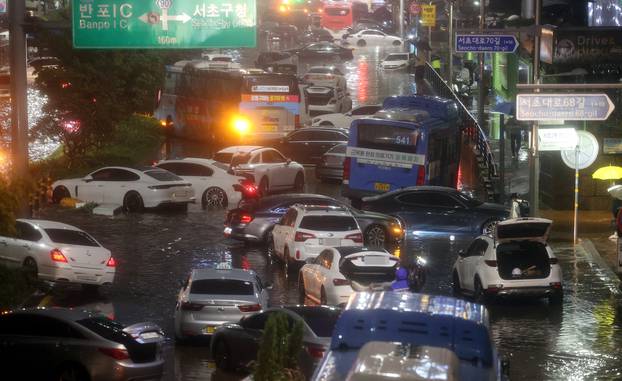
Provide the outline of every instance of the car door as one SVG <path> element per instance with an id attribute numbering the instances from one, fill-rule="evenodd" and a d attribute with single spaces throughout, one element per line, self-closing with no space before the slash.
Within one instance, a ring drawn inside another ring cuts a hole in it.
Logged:
<path id="1" fill-rule="evenodd" d="M 268 319 L 275 313 L 273 310 L 253 315 L 240 322 L 240 326 L 244 329 L 236 332 L 235 336 L 228 337 L 228 344 L 230 352 L 234 354 L 240 364 L 245 365 L 256 359 L 264 329 Z"/>
<path id="2" fill-rule="evenodd" d="M 277 151 L 273 149 L 267 149 L 262 152 L 262 164 L 267 165 L 267 173 L 270 185 L 270 189 L 281 188 L 288 188 L 293 186 L 296 172 L 292 171 L 292 167 L 288 163 L 285 157 L 283 156 Z"/>
<path id="3" fill-rule="evenodd" d="M 274 226 L 272 233 L 273 242 L 275 254 L 282 258 L 284 248 L 285 239 L 284 241 L 285 227 L 291 214 L 289 209 Z"/>
<path id="4" fill-rule="evenodd" d="M 317 262 L 317 269 L 316 278 L 317 284 L 316 288 L 317 292 L 317 298 L 320 299 L 321 295 L 321 290 L 323 286 L 325 290 L 331 289 L 333 286 L 332 280 L 334 275 L 331 271 L 332 264 L 333 260 L 333 250 L 325 250 L 323 258 Z"/>
<path id="5" fill-rule="evenodd" d="M 76 198 L 77 198 L 85 202 L 90 202 L 101 203 L 103 200 L 103 183 L 101 182 L 107 181 L 112 174 L 112 168 L 103 168 L 92 173 L 88 176 L 84 178 L 80 184 L 76 186 Z"/>
<path id="6" fill-rule="evenodd" d="M 284 150 L 283 153 L 284 154 L 293 160 L 303 163 L 309 162 L 308 157 L 311 149 L 310 144 L 310 139 L 312 138 L 313 132 L 306 130 L 301 131 L 297 131 L 289 135 L 287 138 L 286 144 L 283 145 Z"/>
<path id="7" fill-rule="evenodd" d="M 474 290 L 474 278 L 478 267 L 481 263 L 484 257 L 484 255 L 488 247 L 488 243 L 484 240 L 479 238 L 474 241 L 474 242 L 467 253 L 465 258 L 462 260 L 464 261 L 462 278 L 461 279 L 463 286 L 469 290 Z"/>
<path id="8" fill-rule="evenodd" d="M 405 222 L 407 231 L 412 231 L 416 233 L 414 238 L 425 238 L 431 235 L 438 235 L 437 227 L 439 222 L 438 210 L 429 204 L 429 192 L 413 191 L 396 196 L 397 205 L 397 210 L 390 213 L 399 217 Z"/>
<path id="9" fill-rule="evenodd" d="M 203 193 L 212 183 L 211 178 L 213 174 L 213 170 L 210 168 L 201 164 L 185 162 L 171 162 L 167 163 L 163 163 L 156 166 L 158 167 L 167 170 L 175 174 L 191 184 L 197 197 L 197 198 L 202 197 Z"/>
<path id="10" fill-rule="evenodd" d="M 441 193 L 431 193 L 427 196 L 429 204 L 433 209 L 436 214 L 437 225 L 436 230 L 443 231 L 453 234 L 466 234 L 470 233 L 472 229 L 467 216 L 468 210 L 465 205 L 460 202 L 450 195 Z"/>
<path id="11" fill-rule="evenodd" d="M 14 265 L 21 266 L 27 257 L 33 258 L 37 264 L 39 274 L 44 273 L 44 268 L 42 265 L 43 259 L 49 258 L 49 251 L 47 247 L 37 244 L 42 238 L 42 234 L 34 226 L 29 223 L 21 221 L 16 221 L 16 238 L 11 240 L 6 248 L 10 248 L 10 260 Z"/>
<path id="12" fill-rule="evenodd" d="M 262 307 L 262 309 L 264 309 L 268 307 L 269 299 L 268 289 L 266 288 L 261 280 L 257 275 L 255 279 L 257 290 L 259 294 L 259 300 Z"/>
<path id="13" fill-rule="evenodd" d="M 119 168 L 112 168 L 110 175 L 106 181 L 101 181 L 98 185 L 102 190 L 103 197 L 102 201 L 105 203 L 119 204 L 123 204 L 124 198 L 127 192 L 134 190 L 139 191 L 135 183 L 137 183 L 140 179 L 139 175 L 127 170 Z"/>
<path id="14" fill-rule="evenodd" d="M 324 250 L 311 262 L 305 265 L 305 271 L 304 284 L 307 294 L 313 298 L 319 300 L 320 298 L 320 293 L 321 283 L 319 282 L 321 269 L 321 264 L 324 260 L 326 253 L 329 250 Z"/>

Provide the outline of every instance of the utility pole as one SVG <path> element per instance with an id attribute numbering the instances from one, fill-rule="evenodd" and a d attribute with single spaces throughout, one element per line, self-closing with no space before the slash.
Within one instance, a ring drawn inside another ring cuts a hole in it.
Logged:
<path id="1" fill-rule="evenodd" d="M 399 18 L 399 35 L 402 40 L 404 39 L 404 0 L 400 0 L 399 5 L 399 13 L 400 11 Z"/>
<path id="2" fill-rule="evenodd" d="M 28 126 L 27 93 L 26 52 L 26 40 L 23 26 L 25 14 L 25 0 L 9 0 L 9 26 L 10 70 L 11 114 L 11 139 L 12 161 L 12 170 L 13 180 L 22 180 L 26 178 L 28 174 Z"/>
<path id="3" fill-rule="evenodd" d="M 529 179 L 530 207 L 532 216 L 538 216 L 539 212 L 539 170 L 540 170 L 538 146 L 538 122 L 534 121 L 532 125 L 531 134 L 531 150 L 529 159 Z M 535 8 L 535 22 L 536 30 L 534 38 L 533 70 L 532 75 L 532 82 L 539 86 L 540 78 L 539 72 L 540 70 L 540 32 L 539 27 L 541 24 L 541 0 L 534 0 Z"/>
<path id="4" fill-rule="evenodd" d="M 452 89 L 453 79 L 453 52 L 454 48 L 453 43 L 454 38 L 453 37 L 453 26 L 454 18 L 453 14 L 454 8 L 454 0 L 449 0 L 449 20 L 448 31 L 449 37 L 448 41 L 449 45 L 448 54 L 448 75 L 447 80 L 449 88 Z"/>
<path id="5" fill-rule="evenodd" d="M 487 135 L 488 134 L 488 130 L 487 126 L 484 126 L 485 121 L 484 114 L 484 88 L 485 58 L 485 53 L 478 53 L 479 63 L 479 73 L 478 90 L 479 88 L 478 97 L 478 123 Z M 480 6 L 480 17 L 479 30 L 480 34 L 483 34 L 485 26 L 485 4 L 486 0 L 479 0 Z"/>

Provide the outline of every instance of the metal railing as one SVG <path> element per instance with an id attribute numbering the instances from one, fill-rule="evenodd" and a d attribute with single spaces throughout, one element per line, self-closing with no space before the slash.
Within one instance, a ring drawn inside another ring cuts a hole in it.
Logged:
<path id="1" fill-rule="evenodd" d="M 498 176 L 497 164 L 495 162 L 493 153 L 486 135 L 477 121 L 477 120 L 463 103 L 447 84 L 437 71 L 432 68 L 427 62 L 424 73 L 424 78 L 428 81 L 437 96 L 454 100 L 458 107 L 458 113 L 462 123 L 461 130 L 464 137 L 474 144 L 482 158 L 482 164 L 486 171 L 484 175 L 492 185 L 492 178 Z M 487 192 L 496 193 L 494 187 Z"/>

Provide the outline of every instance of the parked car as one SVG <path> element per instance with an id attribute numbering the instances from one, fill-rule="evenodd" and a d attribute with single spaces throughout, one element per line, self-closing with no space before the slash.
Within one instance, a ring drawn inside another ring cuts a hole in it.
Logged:
<path id="1" fill-rule="evenodd" d="M 28 61 L 28 66 L 32 67 L 35 73 L 39 73 L 42 69 L 47 68 L 56 69 L 61 65 L 61 61 L 55 57 L 37 57 Z"/>
<path id="2" fill-rule="evenodd" d="M 334 329 L 329 351 L 322 359 L 311 379 L 329 381 L 345 380 L 348 374 L 353 371 L 361 349 L 368 343 L 376 341 L 389 342 L 420 346 L 431 346 L 449 349 L 459 358 L 460 380 L 507 380 L 507 364 L 498 353 L 492 341 L 488 313 L 484 306 L 456 298 L 415 293 L 387 291 L 388 292 L 357 292 L 351 296 Z M 377 379 L 373 377 L 364 379 Z"/>
<path id="3" fill-rule="evenodd" d="M 380 67 L 385 70 L 391 70 L 408 69 L 411 65 L 411 55 L 408 53 L 391 53 L 381 60 Z"/>
<path id="4" fill-rule="evenodd" d="M 369 45 L 380 45 L 384 46 L 389 45 L 398 46 L 402 45 L 403 42 L 401 38 L 397 36 L 389 35 L 381 31 L 377 30 L 367 29 L 368 30 L 363 30 L 356 33 L 350 34 L 345 35 L 343 39 L 344 43 L 352 44 L 356 44 L 357 46 L 362 47 Z"/>
<path id="5" fill-rule="evenodd" d="M 203 207 L 226 207 L 229 205 L 237 205 L 240 199 L 240 193 L 233 189 L 234 185 L 245 179 L 245 177 L 232 175 L 228 172 L 228 166 L 224 164 L 210 159 L 194 158 L 184 158 L 186 159 L 168 160 L 163 160 L 157 163 L 156 167 L 169 171 L 180 177 L 191 184 L 195 195 L 201 199 L 201 203 Z"/>
<path id="6" fill-rule="evenodd" d="M 363 105 L 357 107 L 346 113 L 334 113 L 321 115 L 314 118 L 311 121 L 312 126 L 320 126 L 333 127 L 331 126 L 342 128 L 349 129 L 350 125 L 353 120 L 371 116 L 382 109 L 382 105 Z"/>
<path id="7" fill-rule="evenodd" d="M 58 222 L 42 220 L 24 219 L 18 219 L 15 224 L 17 235 L 14 237 L 0 236 L 0 260 L 8 266 L 15 267 L 23 267 L 32 278 L 56 282 L 63 282 L 76 283 L 91 286 L 109 285 L 113 283 L 115 275 L 116 262 L 110 251 L 103 246 L 87 233 L 73 226 Z"/>
<path id="8" fill-rule="evenodd" d="M 172 173 L 158 168 L 146 167 L 138 169 L 122 167 L 103 167 L 82 178 L 58 180 L 52 184 L 53 192 L 53 201 L 58 204 L 61 199 L 68 197 L 76 198 L 86 202 L 115 204 L 122 205 L 125 210 L 131 212 L 138 212 L 146 208 L 155 207 L 163 205 L 185 205 L 195 201 L 194 192 L 191 184 Z"/>
<path id="9" fill-rule="evenodd" d="M 303 77 L 305 83 L 316 86 L 329 86 L 339 87 L 346 91 L 347 91 L 347 82 L 343 73 L 335 66 L 312 66 Z"/>
<path id="10" fill-rule="evenodd" d="M 233 146 L 220 150 L 215 154 L 214 159 L 219 162 L 229 164 L 234 174 L 240 176 L 251 178 L 258 186 L 261 194 L 268 195 L 270 192 L 287 189 L 292 189 L 298 192 L 303 191 L 305 182 L 304 173 L 304 168 L 301 164 L 284 157 L 277 149 L 258 146 Z"/>
<path id="11" fill-rule="evenodd" d="M 453 286 L 456 293 L 465 293 L 473 295 L 478 302 L 486 302 L 500 297 L 523 296 L 539 298 L 545 297 L 553 304 L 560 304 L 563 298 L 562 273 L 557 259 L 547 241 L 552 221 L 541 218 L 518 218 L 498 222 L 493 236 L 483 235 L 475 239 L 466 251 L 461 251 L 453 269 Z"/>
<path id="12" fill-rule="evenodd" d="M 270 258 L 278 258 L 288 269 L 290 262 L 303 262 L 310 258 L 316 258 L 325 247 L 348 246 L 363 246 L 363 235 L 355 219 L 347 208 L 335 206 L 312 206 L 299 204 L 291 207 L 274 227 L 268 245 L 268 253 Z"/>
<path id="13" fill-rule="evenodd" d="M 433 186 L 418 186 L 404 188 L 371 197 L 363 198 L 363 204 L 362 209 L 384 213 L 396 216 L 402 221 L 408 231 L 412 231 L 411 238 L 446 238 L 450 235 L 472 238 L 482 234 L 489 234 L 498 221 L 506 219 L 509 215 L 509 211 L 505 206 L 491 203 L 485 203 L 460 192 L 453 188 Z"/>
<path id="14" fill-rule="evenodd" d="M 337 45 L 332 42 L 323 41 L 321 42 L 313 43 L 291 51 L 299 57 L 305 59 L 315 59 L 336 58 L 344 60 L 349 60 L 353 59 L 352 49 L 347 48 Z"/>
<path id="15" fill-rule="evenodd" d="M 328 30 L 321 28 L 313 28 L 308 30 L 303 33 L 299 39 L 300 42 L 304 44 L 308 44 L 322 41 L 333 42 L 334 38 L 332 34 Z"/>
<path id="16" fill-rule="evenodd" d="M 276 66 L 283 65 L 289 65 L 298 66 L 298 59 L 296 55 L 292 53 L 284 52 L 268 51 L 266 52 L 261 52 L 255 62 L 255 66 L 264 70 L 268 70 Z"/>
<path id="17" fill-rule="evenodd" d="M 338 144 L 346 144 L 348 140 L 348 130 L 343 129 L 319 127 L 311 127 L 298 129 L 290 133 L 283 138 L 275 141 L 272 144 L 285 154 L 300 163 L 309 164 L 314 164 L 318 163 L 324 153 L 333 147 Z"/>
<path id="18" fill-rule="evenodd" d="M 315 171 L 316 178 L 321 181 L 325 181 L 330 179 L 342 181 L 343 177 L 343 171 L 347 147 L 347 144 L 338 144 L 323 154 L 319 162 L 316 166 Z"/>
<path id="19" fill-rule="evenodd" d="M 248 242 L 262 243 L 267 244 L 273 227 L 292 205 L 298 204 L 317 205 L 332 205 L 348 208 L 356 220 L 361 230 L 364 234 L 364 245 L 374 247 L 382 247 L 392 251 L 399 245 L 404 236 L 403 227 L 398 219 L 384 214 L 358 210 L 342 202 L 330 197 L 318 194 L 284 194 L 265 197 L 253 202 L 242 202 L 238 208 L 229 210 L 225 221 L 224 236 Z"/>
<path id="20" fill-rule="evenodd" d="M 164 341 L 164 335 L 160 327 L 152 323 L 142 323 L 126 326 L 102 316 L 74 309 L 40 307 L 35 309 L 24 309 L 0 314 L 0 355 L 3 361 L 3 374 L 10 378 L 16 377 L 25 380 L 49 380 L 105 381 L 145 379 L 160 379 L 163 372 L 162 346 Z"/>
<path id="21" fill-rule="evenodd" d="M 309 116 L 313 117 L 314 116 L 331 113 L 343 113 L 349 111 L 352 106 L 352 100 L 349 93 L 341 87 L 333 86 L 310 86 L 303 89 L 308 100 L 308 104 Z"/>
<path id="22" fill-rule="evenodd" d="M 346 303 L 351 294 L 357 291 L 371 291 L 375 289 L 381 290 L 390 285 L 395 278 L 395 272 L 400 263 L 400 259 L 381 249 L 356 246 L 352 247 L 343 246 L 339 247 L 326 248 L 315 258 L 300 268 L 298 281 L 299 289 L 299 302 L 304 305 L 306 297 L 322 305 L 341 305 Z"/>
<path id="23" fill-rule="evenodd" d="M 323 306 L 282 306 L 268 309 L 260 313 L 242 319 L 237 323 L 230 323 L 218 328 L 211 339 L 211 353 L 218 368 L 224 370 L 249 369 L 249 364 L 256 359 L 265 325 L 269 317 L 277 313 L 285 313 L 291 327 L 296 321 L 303 321 L 303 348 L 299 355 L 299 362 L 302 372 L 307 378 L 311 376 L 315 367 L 326 351 L 328 347 L 334 326 L 341 312 L 340 309 Z"/>
<path id="24" fill-rule="evenodd" d="M 174 318 L 175 336 L 178 339 L 200 336 L 211 336 L 217 327 L 228 322 L 238 322 L 242 317 L 251 315 L 268 307 L 268 290 L 270 286 L 264 285 L 254 271 L 239 269 L 205 269 L 193 269 L 181 289 L 178 295 Z"/>

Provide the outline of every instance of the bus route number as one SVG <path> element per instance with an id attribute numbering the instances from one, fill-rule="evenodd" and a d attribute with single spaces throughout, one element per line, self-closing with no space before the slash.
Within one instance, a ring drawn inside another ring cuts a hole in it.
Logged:
<path id="1" fill-rule="evenodd" d="M 411 137 L 409 136 L 399 136 L 399 135 L 395 137 L 395 143 L 401 145 L 411 145 Z"/>

